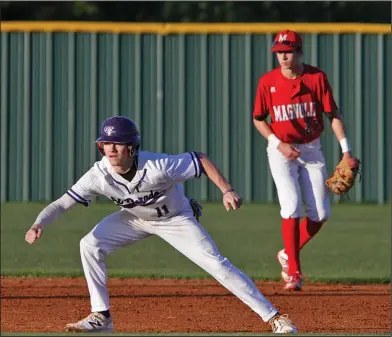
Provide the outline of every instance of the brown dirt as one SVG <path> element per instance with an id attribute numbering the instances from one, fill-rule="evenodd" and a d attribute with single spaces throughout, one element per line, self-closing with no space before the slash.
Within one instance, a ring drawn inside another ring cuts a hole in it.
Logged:
<path id="1" fill-rule="evenodd" d="M 122 332 L 268 332 L 271 328 L 255 313 L 214 280 L 165 280 L 119 279 L 113 278 L 108 281 L 111 298 L 111 308 L 116 331 Z M 343 333 L 386 333 L 391 331 L 390 285 L 342 285 L 306 284 L 301 292 L 288 293 L 282 290 L 282 285 L 277 282 L 257 282 L 257 286 L 262 292 L 280 311 L 289 315 L 301 332 Z M 17 278 L 1 277 L 1 332 L 55 332 L 62 331 L 65 324 L 80 319 L 89 313 L 90 307 L 88 292 L 84 278 Z"/>

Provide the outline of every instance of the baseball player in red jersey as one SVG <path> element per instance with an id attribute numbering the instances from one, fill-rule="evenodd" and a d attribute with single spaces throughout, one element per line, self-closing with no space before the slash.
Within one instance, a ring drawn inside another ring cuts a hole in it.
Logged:
<path id="1" fill-rule="evenodd" d="M 255 127 L 268 141 L 267 152 L 269 165 L 277 190 L 282 220 L 282 234 L 284 249 L 278 252 L 277 258 L 282 268 L 281 275 L 287 290 L 301 290 L 303 282 L 299 252 L 317 233 L 330 215 L 330 207 L 329 192 L 325 184 L 327 172 L 319 138 L 324 128 L 323 114 L 329 118 L 334 133 L 341 146 L 343 157 L 351 158 L 350 147 L 346 137 L 343 123 L 337 108 L 327 76 L 322 70 L 302 62 L 302 40 L 299 34 L 286 29 L 275 36 L 271 51 L 276 53 L 280 66 L 262 76 L 259 81 L 254 104 L 253 117 Z M 302 199 L 302 194 L 306 205 L 306 215 L 303 220 Z M 270 116 L 270 124 L 266 121 Z"/>

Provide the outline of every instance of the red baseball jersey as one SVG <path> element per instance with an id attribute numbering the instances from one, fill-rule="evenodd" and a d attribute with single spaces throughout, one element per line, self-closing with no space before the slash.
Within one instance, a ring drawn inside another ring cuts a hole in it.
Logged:
<path id="1" fill-rule="evenodd" d="M 307 143 L 319 137 L 324 128 L 323 113 L 329 113 L 337 111 L 337 108 L 327 76 L 323 71 L 315 67 L 305 64 L 302 75 L 295 79 L 289 79 L 283 76 L 279 67 L 263 75 L 259 80 L 256 96 L 254 104 L 253 117 L 258 120 L 263 120 L 270 116 L 271 120 L 270 126 L 277 137 L 282 141 L 288 143 Z"/>

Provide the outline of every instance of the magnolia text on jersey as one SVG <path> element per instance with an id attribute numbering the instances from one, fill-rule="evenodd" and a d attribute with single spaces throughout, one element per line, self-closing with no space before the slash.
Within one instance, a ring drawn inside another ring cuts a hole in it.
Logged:
<path id="1" fill-rule="evenodd" d="M 290 104 L 284 105 L 273 106 L 275 117 L 275 122 L 292 120 L 294 119 L 308 117 L 312 117 L 316 116 L 315 102 L 311 102 L 309 103 L 305 102 L 305 103 Z"/>
<path id="2" fill-rule="evenodd" d="M 119 206 L 126 208 L 132 208 L 138 206 L 144 206 L 153 204 L 159 197 L 163 195 L 164 191 L 160 192 L 156 191 L 155 192 L 151 190 L 149 194 L 135 199 L 131 198 L 122 199 L 111 197 L 110 198 L 113 202 Z"/>

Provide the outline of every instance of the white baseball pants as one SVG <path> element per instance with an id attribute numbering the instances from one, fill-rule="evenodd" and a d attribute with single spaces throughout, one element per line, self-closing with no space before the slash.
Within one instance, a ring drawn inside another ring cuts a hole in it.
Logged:
<path id="1" fill-rule="evenodd" d="M 307 217 L 316 222 L 327 220 L 330 214 L 330 202 L 328 188 L 324 185 L 327 178 L 327 173 L 325 165 L 325 160 L 321 148 L 320 140 L 318 139 L 307 144 L 295 144 L 293 145 L 301 151 L 300 157 L 293 161 L 289 160 L 283 156 L 279 150 L 269 145 L 267 149 L 270 170 L 274 180 L 281 209 L 281 217 L 285 219 L 292 218 L 299 218 L 303 216 L 301 188 L 303 193 L 306 209 Z"/>
<path id="2" fill-rule="evenodd" d="M 107 288 L 107 273 L 104 261 L 105 256 L 120 248 L 134 243 L 151 235 L 157 235 L 167 242 L 212 276 L 226 288 L 246 304 L 266 322 L 274 316 L 278 311 L 261 293 L 249 277 L 232 265 L 228 259 L 221 255 L 214 242 L 207 232 L 197 221 L 190 212 L 185 213 L 166 220 L 159 221 L 144 221 L 137 218 L 124 209 L 106 217 L 87 234 L 80 242 L 81 258 L 90 296 L 92 312 L 109 310 L 109 296 Z"/>

